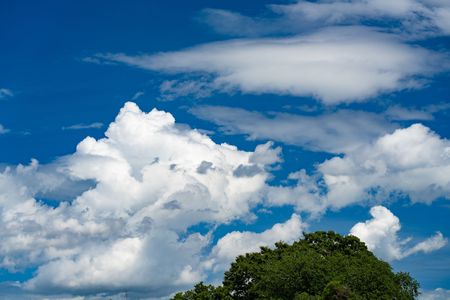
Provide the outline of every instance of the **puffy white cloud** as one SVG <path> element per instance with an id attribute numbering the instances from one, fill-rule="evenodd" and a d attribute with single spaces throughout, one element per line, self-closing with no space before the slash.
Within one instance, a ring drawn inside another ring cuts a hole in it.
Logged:
<path id="1" fill-rule="evenodd" d="M 407 197 L 413 202 L 430 203 L 439 198 L 450 198 L 450 144 L 449 140 L 441 138 L 428 128 L 420 124 L 414 124 L 409 127 L 395 130 L 394 132 L 383 135 L 371 142 L 346 151 L 340 156 L 336 156 L 315 165 L 315 169 L 309 174 L 303 169 L 289 175 L 288 179 L 293 180 L 293 184 L 277 186 L 265 186 L 265 204 L 271 206 L 294 205 L 298 211 L 306 211 L 318 216 L 329 208 L 336 210 L 357 203 L 379 203 L 384 201 Z"/>
<path id="2" fill-rule="evenodd" d="M 95 57 L 106 62 L 118 62 L 145 69 L 165 72 L 169 74 L 189 74 L 197 78 L 200 73 L 200 81 L 208 80 L 208 89 L 218 90 L 228 92 L 236 90 L 253 94 L 270 93 L 299 96 L 312 96 L 327 104 L 346 102 L 362 101 L 383 93 L 422 87 L 425 79 L 444 67 L 444 56 L 406 43 L 392 35 L 379 32 L 367 27 L 349 26 L 351 27 L 330 27 L 308 34 L 285 38 L 248 39 L 232 40 L 206 44 L 175 52 L 133 56 L 122 54 L 100 54 Z M 194 85 L 195 94 L 199 94 L 198 88 L 202 88 L 203 85 Z"/>
<path id="3" fill-rule="evenodd" d="M 256 112 L 237 108 L 214 106 L 199 106 L 190 110 L 196 117 L 213 122 L 218 125 L 220 130 L 228 134 L 247 134 L 249 139 L 256 140 L 268 139 L 282 142 L 286 144 L 295 145 L 313 151 L 322 151 L 334 153 L 344 153 L 355 149 L 370 142 L 395 128 L 395 125 L 390 123 L 381 115 L 362 111 L 342 110 L 315 115 L 306 115 L 286 113 L 273 113 L 269 116 Z"/>
<path id="4" fill-rule="evenodd" d="M 406 245 L 409 241 L 409 239 L 401 241 L 397 235 L 401 228 L 400 221 L 393 213 L 383 206 L 376 206 L 371 208 L 370 213 L 373 218 L 363 223 L 358 223 L 352 227 L 350 234 L 356 236 L 365 242 L 369 250 L 373 251 L 377 256 L 388 261 L 401 259 L 418 252 L 428 253 L 439 249 L 443 247 L 447 244 L 448 240 L 443 237 L 442 233 L 438 232 L 433 236 L 419 243 L 412 247 L 407 247 Z"/>
<path id="5" fill-rule="evenodd" d="M 175 290 L 183 289 L 205 277 L 203 249 L 211 244 L 210 234 L 189 233 L 188 228 L 199 223 L 223 224 L 250 214 L 252 208 L 259 202 L 269 174 L 265 170 L 279 161 L 280 149 L 272 147 L 271 143 L 258 146 L 254 152 L 244 152 L 231 145 L 214 143 L 209 137 L 185 126 L 177 126 L 172 115 L 155 109 L 148 113 L 143 112 L 133 103 L 126 103 L 114 122 L 110 124 L 104 138 L 98 140 L 88 137 L 78 144 L 76 152 L 47 165 L 41 165 L 34 159 L 28 166 L 7 167 L 0 174 L 0 233 L 2 240 L 0 247 L 0 266 L 13 271 L 29 267 L 37 267 L 37 273 L 22 286 L 32 293 L 91 294 L 129 290 L 157 297 L 167 295 Z M 257 168 L 258 172 L 246 173 L 244 177 L 234 175 L 239 168 Z M 57 207 L 46 205 L 46 197 L 62 200 Z"/>
<path id="6" fill-rule="evenodd" d="M 303 233 L 307 229 L 307 224 L 303 223 L 299 215 L 293 214 L 289 220 L 284 223 L 275 224 L 273 227 L 260 233 L 234 231 L 227 234 L 218 241 L 211 253 L 211 260 L 206 263 L 216 270 L 222 271 L 228 268 L 230 263 L 239 255 L 251 252 L 259 252 L 261 246 L 272 247 L 276 242 L 283 241 L 287 243 L 291 243 L 302 237 Z"/>
<path id="7" fill-rule="evenodd" d="M 450 290 L 445 289 L 441 288 L 436 288 L 438 289 L 427 291 L 421 291 L 421 293 L 418 298 L 418 299 L 423 300 L 446 300 L 450 299 Z"/>
<path id="8" fill-rule="evenodd" d="M 318 170 L 322 175 L 328 191 L 327 196 L 329 203 L 335 207 L 341 207 L 365 199 L 382 199 L 393 194 L 408 196 L 413 202 L 430 202 L 440 197 L 450 198 L 450 180 L 448 176 L 450 172 L 450 141 L 442 139 L 428 128 L 420 124 L 414 124 L 407 128 L 395 130 L 393 133 L 384 135 L 374 142 L 347 153 L 342 157 L 335 157 L 318 165 Z"/>

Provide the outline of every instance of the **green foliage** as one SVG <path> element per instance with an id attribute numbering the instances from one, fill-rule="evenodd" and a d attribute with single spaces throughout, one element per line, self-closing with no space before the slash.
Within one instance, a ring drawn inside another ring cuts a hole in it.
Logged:
<path id="1" fill-rule="evenodd" d="M 229 295 L 228 291 L 223 287 L 215 287 L 211 285 L 205 285 L 201 282 L 195 285 L 194 289 L 183 293 L 178 293 L 171 299 L 176 300 L 232 300 L 233 298 Z"/>
<path id="2" fill-rule="evenodd" d="M 419 283 L 406 273 L 393 273 L 389 264 L 376 258 L 358 238 L 351 236 L 342 236 L 331 231 L 306 234 L 304 238 L 290 245 L 280 242 L 276 244 L 274 249 L 263 247 L 259 253 L 249 253 L 238 257 L 225 274 L 223 285 L 219 287 L 206 286 L 201 283 L 195 286 L 193 290 L 178 294 L 172 299 L 180 300 L 203 299 L 234 299 L 238 300 L 269 299 L 275 300 L 288 299 L 302 300 L 389 299 L 407 300 L 414 299 L 418 296 Z"/>

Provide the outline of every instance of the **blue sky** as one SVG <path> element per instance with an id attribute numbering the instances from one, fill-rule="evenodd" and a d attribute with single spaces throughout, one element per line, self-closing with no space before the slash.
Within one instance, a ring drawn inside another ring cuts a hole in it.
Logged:
<path id="1" fill-rule="evenodd" d="M 446 0 L 332 1 L 134 1 L 5 1 L 0 4 L 0 105 L 0 237 L 0 298 L 58 298 L 93 299 L 119 296 L 127 290 L 134 298 L 164 298 L 201 280 L 216 284 L 234 256 L 283 239 L 290 242 L 300 238 L 303 231 L 331 230 L 360 237 L 377 256 L 390 262 L 396 271 L 408 271 L 421 283 L 424 299 L 449 299 L 450 291 L 449 200 L 450 196 L 450 101 L 449 96 L 450 6 Z"/>

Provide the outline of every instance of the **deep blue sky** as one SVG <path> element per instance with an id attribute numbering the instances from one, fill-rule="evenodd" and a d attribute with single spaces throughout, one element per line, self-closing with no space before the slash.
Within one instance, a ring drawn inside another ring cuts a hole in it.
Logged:
<path id="1" fill-rule="evenodd" d="M 109 123 L 114 120 L 120 108 L 138 92 L 143 94 L 134 100 L 144 112 L 155 107 L 171 113 L 177 121 L 199 129 L 210 130 L 212 139 L 217 143 L 226 142 L 246 151 L 253 151 L 256 145 L 272 140 L 283 149 L 283 161 L 278 169 L 270 171 L 273 175 L 269 183 L 291 185 L 286 179 L 288 174 L 303 168 L 313 174 L 316 165 L 332 157 L 345 155 L 313 150 L 272 138 L 260 138 L 256 141 L 247 139 L 248 132 L 223 133 L 213 118 L 201 119 L 190 112 L 191 108 L 207 105 L 239 108 L 269 116 L 276 112 L 315 117 L 341 109 L 361 111 L 381 115 L 392 106 L 424 112 L 432 105 L 442 107 L 432 111 L 433 119 L 428 118 L 395 121 L 397 128 L 406 128 L 417 121 L 428 127 L 444 140 L 450 138 L 449 105 L 450 86 L 448 70 L 444 69 L 427 76 L 426 81 L 421 88 L 382 92 L 359 103 L 325 105 L 317 98 L 286 93 L 242 92 L 237 88 L 230 93 L 215 89 L 208 97 L 198 98 L 193 95 L 181 96 L 171 101 L 160 101 L 160 84 L 166 80 L 190 80 L 191 73 L 171 74 L 124 64 L 119 61 L 96 63 L 87 62 L 85 58 L 108 53 L 124 53 L 129 56 L 175 51 L 201 44 L 218 41 L 226 41 L 237 36 L 220 33 L 205 21 L 201 11 L 206 8 L 215 8 L 267 20 L 279 18 L 264 5 L 293 3 L 289 1 L 147 1 L 0 1 L 0 87 L 13 93 L 0 98 L 0 124 L 9 131 L 0 135 L 0 164 L 5 165 L 29 164 L 31 157 L 45 165 L 62 156 L 74 153 L 78 143 L 87 136 L 102 138 Z M 445 193 L 427 204 L 412 203 L 407 196 L 394 197 L 381 203 L 400 219 L 402 228 L 398 233 L 400 239 L 414 237 L 412 244 L 425 240 L 439 230 L 445 238 L 450 236 L 450 214 L 449 193 Z M 450 247 L 448 244 L 440 249 L 429 253 L 418 253 L 392 262 L 394 269 L 410 272 L 421 283 L 423 290 L 450 289 Z M 364 201 L 339 209 L 330 209 L 318 218 L 308 219 L 309 213 L 299 212 L 309 223 L 309 230 L 334 230 L 346 235 L 354 224 L 370 219 L 369 208 L 377 203 Z M 213 235 L 215 241 L 233 230 L 261 232 L 290 218 L 295 208 L 288 206 L 270 208 L 272 213 L 256 213 L 260 218 L 249 224 L 238 220 L 228 224 L 221 224 Z M 415 39 L 406 38 L 405 44 L 449 55 L 450 39 L 446 34 L 435 33 Z M 0 281 L 25 281 L 31 278 L 41 263 L 32 263 L 17 272 L 0 267 Z M 66 128 L 78 124 L 88 125 L 97 122 L 103 123 L 103 127 L 71 130 Z M 289 37 L 308 32 L 274 32 L 268 34 L 272 37 Z M 312 112 L 298 109 L 302 105 L 315 108 Z M 250 37 L 264 39 L 267 35 L 263 34 Z M 395 27 L 401 18 L 387 25 Z"/>

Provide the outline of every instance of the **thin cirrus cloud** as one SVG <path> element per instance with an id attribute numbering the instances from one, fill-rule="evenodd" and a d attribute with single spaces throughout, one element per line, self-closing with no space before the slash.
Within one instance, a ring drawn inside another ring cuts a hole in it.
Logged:
<path id="1" fill-rule="evenodd" d="M 0 88 L 0 99 L 9 98 L 14 96 L 14 94 L 10 89 L 4 88 Z"/>
<path id="2" fill-rule="evenodd" d="M 93 129 L 99 129 L 103 127 L 104 125 L 103 123 L 99 122 L 95 122 L 93 123 L 87 124 L 83 123 L 73 124 L 75 125 L 66 126 L 62 127 L 62 130 L 74 130 Z"/>
<path id="3" fill-rule="evenodd" d="M 341 103 L 360 102 L 384 93 L 412 89 L 423 88 L 427 78 L 447 67 L 445 56 L 416 46 L 409 45 L 393 35 L 382 33 L 367 27 L 350 26 L 346 27 L 330 27 L 311 33 L 294 37 L 280 38 L 242 39 L 205 44 L 179 51 L 162 53 L 151 55 L 99 54 L 94 57 L 98 60 L 108 62 L 116 62 L 139 68 L 171 74 L 187 74 L 198 80 L 206 81 L 205 94 L 209 95 L 210 90 L 226 92 L 239 92 L 251 94 L 271 93 L 285 95 L 313 97 L 326 104 L 331 105 Z M 194 89 L 193 95 L 199 94 L 199 85 L 191 85 Z"/>
<path id="4" fill-rule="evenodd" d="M 310 28 L 335 25 L 345 25 L 370 23 L 381 28 L 386 31 L 391 31 L 406 37 L 415 38 L 450 34 L 450 5 L 448 1 L 442 0 L 435 1 L 419 0 L 406 0 L 388 1 L 384 0 L 368 1 L 361 0 L 339 1 L 298 1 L 294 3 L 267 5 L 271 17 L 246 16 L 236 12 L 220 9 L 203 9 L 197 19 L 205 23 L 218 33 L 235 36 L 255 36 L 302 32 Z M 393 27 L 389 24 L 394 22 L 397 26 Z"/>
<path id="5" fill-rule="evenodd" d="M 11 131 L 9 130 L 11 129 L 9 129 L 5 127 L 1 124 L 0 125 L 0 135 L 5 134 Z"/>
<path id="6" fill-rule="evenodd" d="M 356 236 L 366 243 L 368 249 L 374 252 L 379 257 L 389 261 L 402 259 L 413 254 L 421 252 L 428 253 L 442 248 L 448 243 L 447 239 L 443 237 L 442 233 L 438 232 L 433 236 L 426 239 L 413 246 L 406 246 L 410 241 L 409 239 L 401 240 L 398 235 L 401 228 L 400 220 L 389 210 L 382 206 L 376 206 L 371 208 L 370 212 L 372 219 L 355 224 L 350 230 L 350 234 Z"/>
<path id="7" fill-rule="evenodd" d="M 334 153 L 344 153 L 368 143 L 397 127 L 381 115 L 363 111 L 341 110 L 314 115 L 306 115 L 287 113 L 273 113 L 269 115 L 254 111 L 238 108 L 215 106 L 198 106 L 189 110 L 192 114 L 201 119 L 210 121 L 219 126 L 219 130 L 227 134 L 246 134 L 250 140 L 273 140 L 301 147 L 307 150 Z"/>

